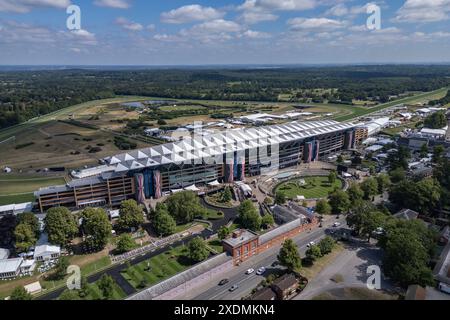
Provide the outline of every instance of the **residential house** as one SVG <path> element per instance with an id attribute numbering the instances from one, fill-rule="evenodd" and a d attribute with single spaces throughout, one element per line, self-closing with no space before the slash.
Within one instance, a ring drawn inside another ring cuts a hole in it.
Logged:
<path id="1" fill-rule="evenodd" d="M 297 293 L 298 288 L 299 289 L 300 285 L 298 280 L 294 274 L 285 274 L 279 278 L 274 281 L 272 285 L 272 290 L 276 293 L 278 300 L 287 300 Z"/>

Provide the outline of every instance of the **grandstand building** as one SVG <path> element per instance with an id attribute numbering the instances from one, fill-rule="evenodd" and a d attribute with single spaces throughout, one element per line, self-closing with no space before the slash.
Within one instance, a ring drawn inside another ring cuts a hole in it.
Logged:
<path id="1" fill-rule="evenodd" d="M 171 191 L 189 188 L 194 189 L 198 186 L 221 182 L 228 183 L 244 180 L 246 176 L 256 176 L 268 171 L 295 166 L 302 162 L 311 162 L 346 149 L 354 149 L 357 142 L 357 125 L 350 123 L 343 123 L 328 121 L 292 122 L 286 124 L 251 128 L 236 129 L 214 134 L 202 135 L 186 138 L 180 141 L 116 155 L 105 159 L 106 164 L 103 171 L 94 176 L 73 180 L 66 185 L 41 189 L 35 193 L 41 212 L 58 205 L 73 208 L 82 208 L 86 206 L 117 205 L 124 200 L 133 198 L 142 203 L 145 199 L 158 198 Z"/>

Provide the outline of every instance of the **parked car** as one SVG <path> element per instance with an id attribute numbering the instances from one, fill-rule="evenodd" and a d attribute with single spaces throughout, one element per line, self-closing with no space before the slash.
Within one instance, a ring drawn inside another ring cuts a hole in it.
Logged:
<path id="1" fill-rule="evenodd" d="M 249 275 L 255 272 L 256 271 L 252 268 L 251 268 L 247 270 L 246 273 L 248 275 Z"/>
<path id="2" fill-rule="evenodd" d="M 229 279 L 223 279 L 219 282 L 219 286 L 222 286 L 228 283 L 229 283 Z"/>
<path id="3" fill-rule="evenodd" d="M 238 285 L 232 285 L 234 286 L 230 287 L 229 291 L 232 292 L 233 292 L 238 289 Z"/>
<path id="4" fill-rule="evenodd" d="M 280 262 L 278 261 L 274 261 L 271 265 L 272 267 L 276 267 L 280 265 Z"/>
<path id="5" fill-rule="evenodd" d="M 312 241 L 311 242 L 307 244 L 307 248 L 309 248 L 315 245 L 315 243 L 316 242 Z"/>
<path id="6" fill-rule="evenodd" d="M 258 275 L 263 275 L 265 273 L 266 269 L 265 267 L 262 267 L 258 269 L 256 273 Z"/>
<path id="7" fill-rule="evenodd" d="M 337 227 L 341 226 L 341 223 L 337 222 L 336 221 L 333 225 L 333 227 Z"/>

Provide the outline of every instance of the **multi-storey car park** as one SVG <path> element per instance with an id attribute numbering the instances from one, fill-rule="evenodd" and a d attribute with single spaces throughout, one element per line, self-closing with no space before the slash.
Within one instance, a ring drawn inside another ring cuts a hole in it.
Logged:
<path id="1" fill-rule="evenodd" d="M 355 124 L 330 121 L 296 122 L 279 125 L 236 129 L 214 134 L 198 135 L 175 142 L 116 155 L 105 159 L 107 165 L 95 176 L 73 180 L 65 185 L 41 189 L 35 193 L 40 212 L 56 206 L 65 206 L 71 208 L 82 208 L 88 206 L 115 206 L 124 200 L 133 198 L 142 203 L 147 199 L 158 199 L 168 192 L 185 188 L 194 185 L 200 186 L 216 182 L 230 183 L 240 180 L 244 180 L 246 176 L 258 176 L 266 170 L 281 169 L 298 165 L 303 162 L 312 162 L 333 153 L 354 148 L 365 132 Z"/>

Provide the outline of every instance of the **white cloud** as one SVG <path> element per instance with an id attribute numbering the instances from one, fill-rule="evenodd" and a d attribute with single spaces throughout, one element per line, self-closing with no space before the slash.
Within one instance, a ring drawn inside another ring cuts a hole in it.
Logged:
<path id="1" fill-rule="evenodd" d="M 71 0 L 0 0 L 0 12 L 4 12 L 25 13 L 29 12 L 35 7 L 39 7 L 60 8 L 58 9 L 67 8 L 71 4 Z"/>
<path id="2" fill-rule="evenodd" d="M 190 30 L 191 33 L 199 34 L 202 33 L 214 33 L 233 32 L 237 32 L 241 30 L 242 28 L 239 24 L 233 21 L 231 21 L 220 19 L 215 19 L 217 20 L 209 21 L 205 22 L 201 24 L 193 26 Z"/>
<path id="3" fill-rule="evenodd" d="M 120 17 L 116 19 L 116 24 L 120 25 L 123 29 L 130 31 L 141 31 L 145 28 L 144 27 L 142 24 L 130 21 L 129 22 L 126 18 Z"/>
<path id="4" fill-rule="evenodd" d="M 249 12 L 244 12 L 241 16 L 240 14 L 239 20 L 240 20 L 247 24 L 255 24 L 260 22 L 269 21 L 274 21 L 278 19 L 278 16 L 271 13 L 265 12 L 257 12 L 247 11 Z"/>
<path id="5" fill-rule="evenodd" d="M 132 6 L 131 5 L 129 1 L 130 0 L 95 0 L 94 3 L 95 5 L 103 7 L 106 7 L 118 9 L 127 9 Z"/>
<path id="6" fill-rule="evenodd" d="M 441 21 L 449 19 L 450 7 L 450 0 L 406 0 L 405 4 L 398 10 L 394 21 L 401 22 L 434 22 Z"/>
<path id="7" fill-rule="evenodd" d="M 42 43 L 51 44 L 60 47 L 70 46 L 73 47 L 76 45 L 85 46 L 90 46 L 98 44 L 95 34 L 83 29 L 71 31 L 54 31 L 47 28 L 14 21 L 7 21 L 4 25 L 1 33 L 0 34 L 0 42 L 10 44 L 16 46 L 34 44 L 42 48 Z"/>
<path id="8" fill-rule="evenodd" d="M 172 10 L 168 12 L 163 12 L 161 15 L 161 21 L 165 23 L 176 24 L 180 24 L 193 22 L 198 21 L 206 21 L 210 20 L 219 19 L 223 17 L 225 13 L 211 7 L 203 7 L 199 5 L 194 4 L 185 6 Z"/>
<path id="9" fill-rule="evenodd" d="M 246 0 L 240 7 L 240 9 L 247 10 L 264 10 L 285 11 L 298 11 L 312 9 L 317 6 L 317 2 L 313 0 Z"/>
<path id="10" fill-rule="evenodd" d="M 325 18 L 309 18 L 311 19 L 303 18 L 294 18 L 289 20 L 288 19 L 288 24 L 291 30 L 298 31 L 331 31 L 335 30 L 340 29 L 346 26 L 346 23 L 341 21 Z"/>
<path id="11" fill-rule="evenodd" d="M 246 24 L 255 24 L 260 22 L 269 21 L 274 21 L 278 19 L 278 16 L 274 12 L 281 11 L 301 11 L 310 9 L 315 8 L 317 4 L 315 0 L 245 0 L 245 2 L 236 7 L 237 11 L 241 11 L 243 13 L 237 18 Z"/>
<path id="12" fill-rule="evenodd" d="M 335 6 L 334 6 L 326 11 L 325 15 L 330 16 L 335 16 L 339 17 L 347 15 L 349 13 L 349 9 L 343 4 L 339 4 Z"/>
<path id="13" fill-rule="evenodd" d="M 272 36 L 268 33 L 262 32 L 250 30 L 246 30 L 246 31 L 237 36 L 240 38 L 259 39 L 264 39 L 269 38 Z"/>

